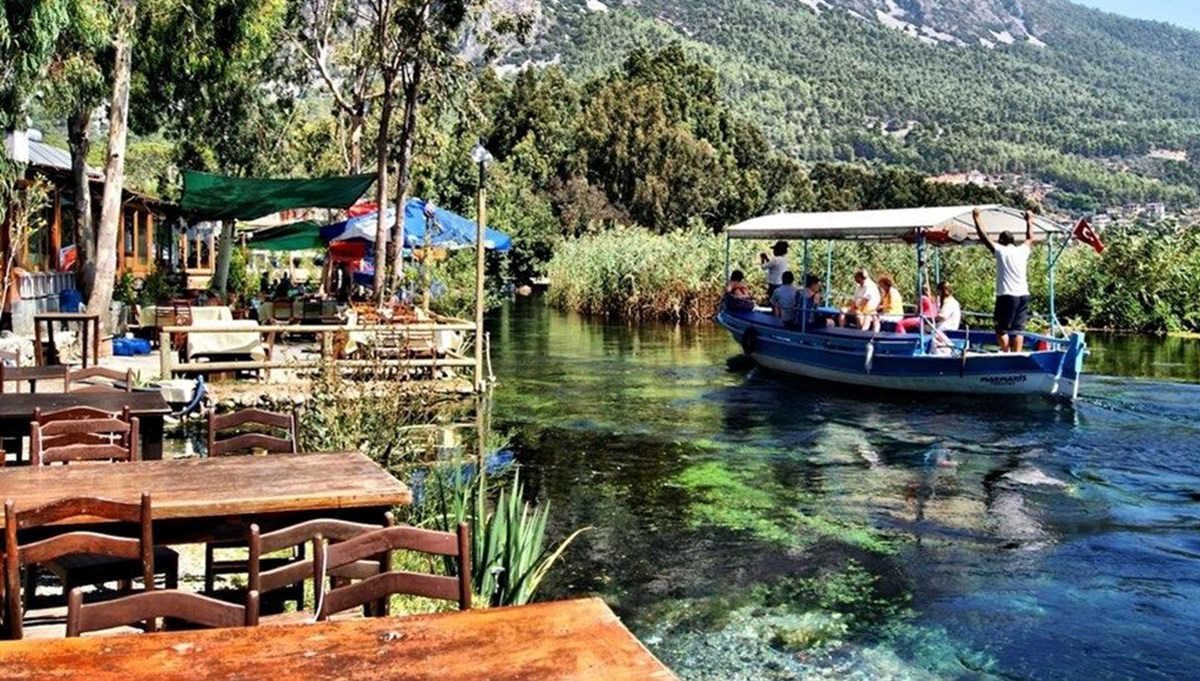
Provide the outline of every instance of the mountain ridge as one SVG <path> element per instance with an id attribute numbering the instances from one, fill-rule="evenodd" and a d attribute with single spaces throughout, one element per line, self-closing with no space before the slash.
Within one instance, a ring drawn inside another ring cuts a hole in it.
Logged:
<path id="1" fill-rule="evenodd" d="M 1194 161 L 1200 154 L 1200 33 L 1162 23 L 1122 18 L 1060 0 L 989 0 L 971 4 L 949 0 L 641 0 L 610 8 L 594 0 L 546 0 L 541 32 L 530 47 L 510 56 L 511 61 L 558 61 L 575 77 L 595 76 L 619 62 L 630 49 L 678 42 L 717 71 L 727 100 L 746 117 L 760 124 L 777 148 L 804 161 L 842 160 L 897 164 L 933 173 L 974 170 L 1033 175 L 1058 187 L 1060 197 L 1095 203 L 1147 200 L 1194 203 L 1200 178 Z"/>

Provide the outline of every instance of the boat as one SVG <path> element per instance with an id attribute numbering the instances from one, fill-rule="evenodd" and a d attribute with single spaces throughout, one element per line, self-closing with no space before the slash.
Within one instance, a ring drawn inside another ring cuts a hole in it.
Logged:
<path id="1" fill-rule="evenodd" d="M 1034 217 L 1034 240 L 1050 243 L 1049 333 L 1024 332 L 1026 352 L 999 352 L 992 326 L 946 332 L 936 341 L 932 320 L 922 319 L 916 332 L 870 331 L 809 323 L 805 314 L 797 324 L 785 324 L 767 309 L 724 304 L 716 319 L 742 347 L 744 353 L 764 368 L 793 376 L 890 391 L 954 394 L 1048 395 L 1076 400 L 1087 349 L 1083 332 L 1064 330 L 1054 314 L 1054 264 L 1073 238 L 1072 230 L 1043 217 Z M 942 207 L 817 213 L 782 213 L 754 218 L 726 229 L 726 281 L 729 275 L 731 242 L 736 239 L 779 240 L 804 243 L 804 272 L 811 272 L 808 266 L 811 240 L 846 240 L 909 244 L 917 250 L 917 291 L 921 291 L 931 249 L 980 244 L 972 216 L 973 206 Z M 1026 226 L 1023 212 L 1002 205 L 979 206 L 984 227 L 994 242 L 1001 231 L 1023 236 Z M 825 291 L 830 291 L 830 260 L 826 256 Z"/>

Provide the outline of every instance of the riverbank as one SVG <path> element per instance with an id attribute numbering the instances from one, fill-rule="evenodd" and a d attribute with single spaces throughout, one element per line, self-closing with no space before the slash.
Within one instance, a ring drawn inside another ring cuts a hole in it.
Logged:
<path id="1" fill-rule="evenodd" d="M 558 308 L 610 319 L 670 321 L 691 324 L 706 322 L 716 313 L 724 289 L 726 238 L 697 231 L 655 235 L 640 229 L 624 229 L 565 241 L 556 251 L 546 273 L 555 283 L 547 292 L 546 301 Z M 1200 230 L 1157 230 L 1129 225 L 1107 229 L 1104 235 L 1107 247 L 1102 255 L 1078 243 L 1064 253 L 1056 269 L 1056 313 L 1069 326 L 1138 333 L 1200 332 Z M 912 248 L 880 244 L 834 243 L 828 255 L 825 242 L 810 243 L 809 270 L 824 275 L 827 254 L 832 265 L 830 300 L 836 301 L 851 294 L 853 270 L 864 266 L 876 276 L 889 272 L 903 292 L 916 290 Z M 940 248 L 929 275 L 949 281 L 965 310 L 991 310 L 993 303 L 994 262 L 981 248 Z M 736 241 L 730 243 L 730 267 L 744 271 L 750 289 L 762 305 L 766 303 L 765 284 L 758 256 L 770 244 Z M 1044 314 L 1050 309 L 1046 249 L 1039 246 L 1028 264 L 1033 312 Z M 796 273 L 804 268 L 803 244 L 793 244 L 788 257 Z"/>

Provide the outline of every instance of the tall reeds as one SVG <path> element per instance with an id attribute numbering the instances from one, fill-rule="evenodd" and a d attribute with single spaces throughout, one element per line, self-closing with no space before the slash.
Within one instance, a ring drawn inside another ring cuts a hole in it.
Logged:
<path id="1" fill-rule="evenodd" d="M 641 229 L 621 229 L 567 241 L 557 250 L 546 270 L 551 283 L 547 302 L 586 314 L 636 320 L 659 320 L 693 322 L 709 319 L 716 313 L 725 284 L 725 238 L 700 231 L 676 232 L 657 236 Z M 754 258 L 753 245 L 734 241 L 734 267 L 740 262 L 750 263 Z M 745 271 L 752 284 L 762 288 L 761 272 L 754 268 Z"/>

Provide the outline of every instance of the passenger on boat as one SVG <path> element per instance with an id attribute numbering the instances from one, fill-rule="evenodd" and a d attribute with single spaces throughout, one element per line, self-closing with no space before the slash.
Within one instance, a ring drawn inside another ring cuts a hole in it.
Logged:
<path id="1" fill-rule="evenodd" d="M 996 256 L 996 296 L 994 312 L 995 329 L 998 343 L 1002 352 L 1022 352 L 1024 338 L 1023 333 L 1029 312 L 1029 290 L 1027 280 L 1027 266 L 1033 240 L 1033 212 L 1028 210 L 1025 214 L 1026 230 L 1025 241 L 1017 246 L 1011 232 L 1003 231 L 998 237 L 998 244 L 993 242 L 982 225 L 980 208 L 974 208 L 973 219 L 981 242 Z"/>
<path id="2" fill-rule="evenodd" d="M 785 272 L 789 271 L 789 265 L 786 257 L 789 247 L 787 241 L 777 241 L 772 247 L 773 256 L 769 257 L 765 252 L 760 254 L 761 266 L 766 275 L 768 298 L 774 293 L 775 289 L 783 284 L 782 277 Z"/>
<path id="3" fill-rule="evenodd" d="M 932 329 L 934 338 L 934 350 L 936 354 L 949 354 L 952 343 L 944 331 L 959 330 L 961 323 L 961 306 L 957 300 L 952 294 L 952 290 L 948 282 L 942 281 L 937 284 L 940 301 L 939 309 Z"/>
<path id="4" fill-rule="evenodd" d="M 880 332 L 882 322 L 899 323 L 903 317 L 903 300 L 900 292 L 889 275 L 885 274 L 880 276 L 877 281 L 880 291 L 881 299 L 876 314 L 872 320 L 872 331 Z"/>
<path id="5" fill-rule="evenodd" d="M 739 270 L 733 270 L 730 276 L 730 280 L 727 285 L 725 298 L 726 308 L 732 311 L 740 311 L 744 312 L 753 310 L 755 305 L 754 301 L 750 294 L 749 290 L 744 281 L 744 273 Z"/>
<path id="6" fill-rule="evenodd" d="M 923 292 L 920 298 L 920 311 L 919 316 L 910 317 L 906 317 L 897 324 L 897 332 L 918 332 L 922 319 L 932 321 L 937 317 L 939 307 L 930 292 L 929 286 L 927 283 L 923 285 Z"/>
<path id="7" fill-rule="evenodd" d="M 871 326 L 875 313 L 881 302 L 879 287 L 871 279 L 866 269 L 858 269 L 854 275 L 856 286 L 852 303 L 849 307 L 843 307 L 838 317 L 837 325 L 843 328 L 848 320 L 853 320 L 860 330 L 866 330 Z"/>
<path id="8" fill-rule="evenodd" d="M 808 327 L 827 325 L 831 320 L 823 319 L 818 310 L 823 304 L 821 279 L 815 275 L 810 274 L 805 277 L 805 287 L 801 290 L 797 300 L 797 312 L 796 325 L 804 324 Z"/>
<path id="9" fill-rule="evenodd" d="M 938 330 L 959 330 L 961 323 L 961 307 L 959 301 L 953 296 L 951 287 L 947 281 L 942 281 L 937 284 L 939 299 L 939 307 L 936 316 Z"/>
<path id="10" fill-rule="evenodd" d="M 782 274 L 782 285 L 775 289 L 771 295 L 770 302 L 775 317 L 782 319 L 785 323 L 790 324 L 796 319 L 797 297 L 799 291 L 794 285 L 794 275 L 788 270 Z"/>

